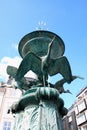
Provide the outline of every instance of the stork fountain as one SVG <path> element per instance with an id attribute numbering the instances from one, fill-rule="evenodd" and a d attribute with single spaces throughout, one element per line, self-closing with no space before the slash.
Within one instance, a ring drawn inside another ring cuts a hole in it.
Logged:
<path id="1" fill-rule="evenodd" d="M 19 68 L 17 68 L 13 66 L 8 66 L 7 69 L 7 73 L 12 76 L 15 80 L 16 84 L 16 87 L 22 90 L 22 95 L 20 99 L 17 103 L 13 104 L 11 108 L 12 113 L 15 113 L 15 121 L 14 130 L 64 130 L 63 128 L 62 121 L 62 117 L 67 114 L 67 110 L 64 106 L 64 101 L 60 97 L 60 93 L 63 92 L 65 90 L 61 89 L 61 92 L 60 92 L 60 88 L 64 88 L 63 87 L 63 85 L 59 84 L 58 78 L 56 84 L 53 84 L 48 81 L 48 76 L 53 76 L 57 74 L 61 74 L 63 78 L 63 83 L 68 82 L 66 83 L 71 83 L 73 79 L 72 73 L 71 70 L 70 65 L 67 58 L 64 56 L 65 46 L 63 41 L 59 36 L 54 33 L 49 31 L 39 30 L 30 33 L 24 36 L 21 40 L 18 47 L 20 56 L 21 56 L 23 60 L 21 62 L 19 66 Z M 37 76 L 37 79 L 27 81 L 25 75 L 30 70 L 34 72 Z"/>

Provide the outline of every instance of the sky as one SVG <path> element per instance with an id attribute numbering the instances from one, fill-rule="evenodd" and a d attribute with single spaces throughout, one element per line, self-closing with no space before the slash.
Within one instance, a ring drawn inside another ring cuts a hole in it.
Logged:
<path id="1" fill-rule="evenodd" d="M 50 0 L 16 0 L 14 1 L 10 0 L 6 1 L 2 0 L 4 1 L 0 1 L 0 81 L 6 81 L 8 77 L 6 73 L 6 69 L 7 65 L 10 65 L 18 67 L 21 61 L 21 58 L 18 51 L 18 45 L 22 37 L 31 32 L 36 30 L 37 27 L 41 27 L 43 30 L 47 30 L 55 33 L 60 36 L 63 40 L 65 45 L 65 52 L 64 54 L 67 58 L 70 64 L 72 72 L 73 75 L 77 75 L 85 78 L 83 79 L 85 80 L 77 79 L 75 80 L 70 84 L 65 83 L 64 86 L 65 89 L 69 89 L 72 93 L 72 95 L 70 94 L 60 94 L 63 99 L 65 103 L 65 107 L 69 108 L 75 101 L 76 100 L 76 96 L 81 90 L 83 88 L 87 86 L 87 34 L 87 0 L 54 0 L 56 1 Z M 51 77 L 50 80 L 53 84 L 59 80 L 59 75 L 58 75 Z M 40 25 L 38 24 L 41 23 Z"/>

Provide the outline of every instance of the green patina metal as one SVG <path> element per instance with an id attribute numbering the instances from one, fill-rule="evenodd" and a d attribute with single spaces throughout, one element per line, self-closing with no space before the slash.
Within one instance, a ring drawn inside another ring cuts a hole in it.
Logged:
<path id="1" fill-rule="evenodd" d="M 55 38 L 53 42 L 52 48 L 51 55 L 52 58 L 56 58 L 64 54 L 65 48 L 65 46 L 63 40 L 57 35 L 52 32 L 46 31 L 40 30 L 42 31 L 35 31 L 28 34 L 24 36 L 21 40 L 19 44 L 19 52 L 22 58 L 24 58 L 26 54 L 30 52 L 34 52 L 35 54 L 39 56 L 43 56 L 47 54 L 48 48 L 49 43 L 50 43 L 54 36 L 55 36 Z"/>
<path id="2" fill-rule="evenodd" d="M 65 46 L 63 41 L 59 36 L 52 32 L 41 30 L 39 31 L 35 31 L 28 34 L 24 36 L 21 40 L 19 44 L 19 52 L 21 56 L 23 59 L 20 64 L 18 69 L 12 66 L 8 66 L 7 69 L 7 73 L 12 76 L 15 80 L 16 84 L 16 87 L 22 90 L 23 94 L 19 101 L 15 104 L 13 104 L 11 109 L 14 114 L 15 112 L 16 116 L 14 130 L 63 130 L 62 119 L 63 116 L 67 114 L 67 110 L 64 106 L 64 101 L 59 97 L 60 93 L 64 92 L 63 85 L 65 82 L 70 83 L 73 79 L 72 73 L 71 70 L 70 65 L 67 58 L 63 55 L 65 50 Z M 63 76 L 63 80 L 59 81 L 56 82 L 56 84 L 52 84 L 48 82 L 48 76 L 53 76 L 57 74 L 59 73 Z M 29 70 L 31 70 L 36 74 L 38 78 L 32 81 L 27 82 L 25 75 Z M 60 88 L 62 88 L 61 90 L 60 92 Z"/>

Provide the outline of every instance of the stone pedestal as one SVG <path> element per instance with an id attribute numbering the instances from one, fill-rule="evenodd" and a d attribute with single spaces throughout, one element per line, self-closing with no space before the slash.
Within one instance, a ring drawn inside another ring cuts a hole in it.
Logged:
<path id="1" fill-rule="evenodd" d="M 14 130 L 63 130 L 62 120 L 62 116 L 65 114 L 66 110 L 64 107 L 64 103 L 62 99 L 60 97 L 59 99 L 59 94 L 57 90 L 53 88 L 45 87 L 38 88 L 37 86 L 37 88 L 33 88 L 27 91 L 16 105 L 12 109 L 12 111 L 16 113 L 15 121 Z"/>

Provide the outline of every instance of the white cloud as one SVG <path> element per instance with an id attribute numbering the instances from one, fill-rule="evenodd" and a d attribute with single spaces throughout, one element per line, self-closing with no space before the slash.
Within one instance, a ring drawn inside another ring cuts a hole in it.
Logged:
<path id="1" fill-rule="evenodd" d="M 18 67 L 22 59 L 19 57 L 17 56 L 13 58 L 8 57 L 4 57 L 2 58 L 0 63 L 2 64 L 16 66 L 14 67 Z"/>
<path id="2" fill-rule="evenodd" d="M 8 78 L 8 75 L 6 71 L 8 65 L 9 65 L 19 68 L 17 67 L 21 64 L 19 63 L 23 60 L 19 57 L 17 56 L 13 58 L 9 57 L 3 57 L 0 61 L 0 78 L 1 82 L 2 80 L 6 82 Z M 37 78 L 37 76 L 35 75 L 36 74 L 31 71 L 30 71 L 25 75 L 32 78 Z"/>
<path id="3" fill-rule="evenodd" d="M 7 81 L 8 77 L 6 70 L 8 65 L 9 65 L 13 66 L 18 67 L 21 61 L 21 58 L 17 56 L 13 58 L 7 57 L 3 57 L 0 62 L 0 79 L 6 81 Z"/>

